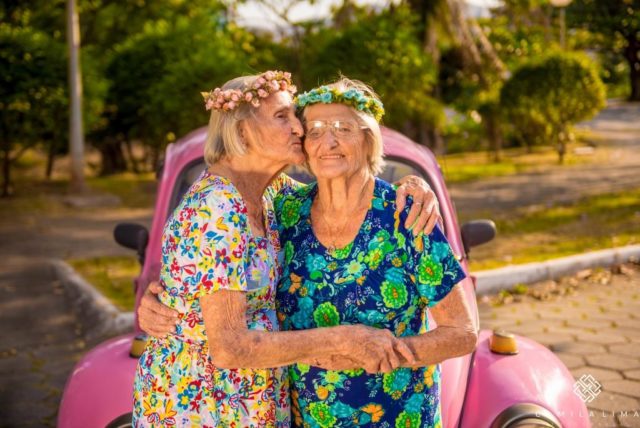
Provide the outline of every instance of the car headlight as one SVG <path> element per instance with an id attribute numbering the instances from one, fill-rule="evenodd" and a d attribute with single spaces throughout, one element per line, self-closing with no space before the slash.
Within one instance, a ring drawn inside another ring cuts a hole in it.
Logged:
<path id="1" fill-rule="evenodd" d="M 491 425 L 491 428 L 562 428 L 562 426 L 557 418 L 547 409 L 537 404 L 525 403 L 520 403 L 507 408 L 498 415 Z"/>

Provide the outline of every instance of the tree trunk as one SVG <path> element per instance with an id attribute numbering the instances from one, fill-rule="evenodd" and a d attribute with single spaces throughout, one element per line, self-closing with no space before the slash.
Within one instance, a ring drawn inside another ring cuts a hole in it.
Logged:
<path id="1" fill-rule="evenodd" d="M 559 157 L 558 159 L 559 161 L 560 166 L 564 163 L 564 159 L 566 152 L 566 142 L 562 139 L 557 142 L 557 149 Z"/>
<path id="2" fill-rule="evenodd" d="M 151 147 L 151 170 L 157 174 L 159 171 L 161 165 L 160 164 L 160 147 L 159 147 L 155 145 Z"/>
<path id="3" fill-rule="evenodd" d="M 502 134 L 498 118 L 493 114 L 488 114 L 483 117 L 483 121 L 489 143 L 490 149 L 492 154 L 492 158 L 493 162 L 499 162 L 501 157 L 502 140 Z"/>
<path id="4" fill-rule="evenodd" d="M 122 148 L 122 144 L 118 141 L 112 138 L 108 138 L 100 145 L 99 149 L 102 159 L 101 175 L 107 175 L 126 171 L 127 167 L 126 162 Z"/>
<path id="5" fill-rule="evenodd" d="M 640 102 L 640 40 L 636 38 L 634 33 L 634 35 L 627 38 L 627 45 L 624 54 L 629 66 L 630 72 L 631 93 L 628 101 Z"/>
<path id="6" fill-rule="evenodd" d="M 49 141 L 49 148 L 47 156 L 46 168 L 45 175 L 46 180 L 51 180 L 53 167 L 55 158 L 55 150 L 56 146 L 54 140 Z"/>
<path id="7" fill-rule="evenodd" d="M 125 147 L 131 164 L 132 169 L 135 174 L 139 174 L 140 170 L 138 164 L 138 162 L 134 155 L 132 146 L 131 141 L 127 139 L 124 142 Z"/>
<path id="8" fill-rule="evenodd" d="M 71 191 L 75 193 L 82 193 L 86 188 L 84 177 L 84 140 L 82 116 L 82 83 L 80 63 L 80 31 L 76 0 L 67 0 L 66 13 L 67 11 L 67 39 L 69 50 L 69 78 L 70 116 L 69 128 L 71 167 Z"/>
<path id="9" fill-rule="evenodd" d="M 445 154 L 445 149 L 444 140 L 442 136 L 438 130 L 426 124 L 421 123 L 419 129 L 419 135 L 420 143 L 430 148 L 434 154 L 439 155 Z"/>
<path id="10" fill-rule="evenodd" d="M 10 172 L 10 165 L 11 161 L 10 154 L 10 144 L 6 142 L 2 145 L 3 147 L 3 163 L 2 170 L 3 179 L 2 192 L 0 196 L 4 198 L 9 197 L 11 193 Z"/>

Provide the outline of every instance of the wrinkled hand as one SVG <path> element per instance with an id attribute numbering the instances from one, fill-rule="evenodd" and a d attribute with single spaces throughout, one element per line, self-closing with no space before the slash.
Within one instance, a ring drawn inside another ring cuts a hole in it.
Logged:
<path id="1" fill-rule="evenodd" d="M 311 365 L 327 370 L 353 370 L 362 368 L 355 360 L 347 356 L 335 355 L 329 356 L 316 358 Z"/>
<path id="2" fill-rule="evenodd" d="M 405 222 L 405 227 L 413 232 L 416 236 L 422 232 L 427 235 L 431 233 L 437 223 L 442 224 L 442 218 L 439 209 L 439 205 L 435 194 L 426 181 L 419 177 L 410 175 L 399 180 L 396 184 L 398 185 L 396 201 L 397 211 L 402 211 L 406 204 L 406 200 L 407 196 L 411 196 L 414 200 L 412 206 Z"/>
<path id="3" fill-rule="evenodd" d="M 387 373 L 403 365 L 414 363 L 415 358 L 412 352 L 404 342 L 394 336 L 389 330 L 374 328 L 362 325 L 349 325 L 339 332 L 339 337 L 343 342 L 343 352 L 333 357 L 333 361 L 323 361 L 327 364 L 335 364 L 335 367 L 341 368 L 349 365 L 350 361 L 355 364 L 349 368 L 362 368 L 369 373 Z"/>
<path id="4" fill-rule="evenodd" d="M 137 313 L 140 327 L 143 331 L 155 337 L 162 338 L 175 331 L 175 326 L 178 322 L 178 312 L 166 306 L 159 301 L 157 296 L 163 289 L 158 282 L 151 282 L 144 294 L 140 302 Z"/>

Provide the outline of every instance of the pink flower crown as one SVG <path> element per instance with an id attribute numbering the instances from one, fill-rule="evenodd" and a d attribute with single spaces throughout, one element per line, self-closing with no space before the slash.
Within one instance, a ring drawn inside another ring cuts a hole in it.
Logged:
<path id="1" fill-rule="evenodd" d="M 220 88 L 216 88 L 212 91 L 208 92 L 201 92 L 204 99 L 206 110 L 214 109 L 217 110 L 229 111 L 233 110 L 242 103 L 249 103 L 254 107 L 260 107 L 260 98 L 266 98 L 271 94 L 278 91 L 287 91 L 294 95 L 297 90 L 296 86 L 292 84 L 291 77 L 291 73 L 280 71 L 266 71 L 258 77 L 252 85 L 244 90 L 234 89 L 223 90 Z"/>

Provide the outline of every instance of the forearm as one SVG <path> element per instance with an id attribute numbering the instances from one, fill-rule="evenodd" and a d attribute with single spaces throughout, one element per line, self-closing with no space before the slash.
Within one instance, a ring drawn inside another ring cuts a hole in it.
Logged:
<path id="1" fill-rule="evenodd" d="M 210 336 L 211 344 L 211 356 L 216 366 L 226 368 L 266 368 L 283 366 L 298 362 L 312 364 L 316 361 L 318 355 L 331 355 L 344 353 L 339 342 L 336 338 L 338 326 L 331 328 L 319 328 L 299 331 L 273 332 L 250 330 L 227 330 Z"/>
<path id="2" fill-rule="evenodd" d="M 420 335 L 402 338 L 403 342 L 410 348 L 415 357 L 415 364 L 404 364 L 405 366 L 414 367 L 420 367 L 440 363 L 445 360 L 456 357 L 468 354 L 475 349 L 477 338 L 477 332 L 470 326 L 463 327 L 453 326 L 440 326 L 435 329 Z"/>

